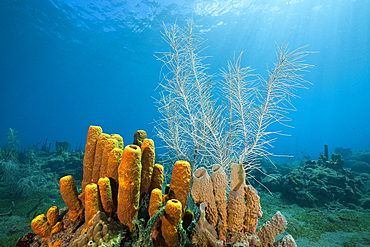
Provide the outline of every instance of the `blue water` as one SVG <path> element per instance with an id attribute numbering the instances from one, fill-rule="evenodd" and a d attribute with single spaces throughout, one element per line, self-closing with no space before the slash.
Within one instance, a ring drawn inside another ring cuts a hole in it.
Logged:
<path id="1" fill-rule="evenodd" d="M 131 143 L 136 130 L 143 129 L 148 132 L 148 136 L 154 138 L 153 121 L 159 117 L 153 98 L 158 98 L 159 90 L 155 90 L 160 80 L 161 63 L 153 55 L 159 51 L 169 51 L 168 47 L 161 37 L 163 23 L 168 26 L 176 22 L 182 28 L 193 17 L 198 33 L 202 31 L 206 49 L 202 54 L 212 56 L 205 61 L 211 65 L 210 73 L 216 73 L 232 59 L 234 54 L 244 50 L 243 64 L 254 68 L 262 75 L 266 75 L 267 64 L 271 68 L 276 60 L 274 42 L 281 44 L 287 36 L 290 50 L 309 44 L 308 50 L 318 52 L 307 57 L 305 61 L 315 66 L 304 78 L 311 82 L 309 89 L 296 92 L 302 98 L 292 100 L 297 111 L 289 114 L 293 129 L 272 126 L 276 130 L 281 129 L 292 137 L 280 137 L 274 144 L 276 154 L 309 155 L 316 159 L 326 142 L 331 153 L 337 146 L 349 147 L 353 150 L 370 149 L 370 2 L 366 0 L 358 1 L 316 0 L 268 1 L 181 1 L 176 0 L 156 1 L 84 1 L 80 0 L 48 1 L 1 0 L 0 5 L 0 137 L 4 136 L 9 127 L 16 129 L 24 147 L 33 142 L 43 142 L 46 138 L 53 143 L 57 140 L 71 142 L 73 148 L 79 143 L 84 143 L 89 125 L 101 125 L 105 133 L 120 133 L 124 138 L 126 144 Z"/>

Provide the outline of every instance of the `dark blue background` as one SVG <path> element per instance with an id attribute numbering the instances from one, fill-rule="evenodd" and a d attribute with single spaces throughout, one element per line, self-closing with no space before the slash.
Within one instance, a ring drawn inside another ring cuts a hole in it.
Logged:
<path id="1" fill-rule="evenodd" d="M 274 42 L 282 43 L 286 37 L 291 50 L 309 44 L 308 50 L 319 52 L 307 57 L 307 62 L 316 66 L 304 77 L 311 82 L 310 89 L 297 92 L 301 99 L 292 100 L 298 111 L 288 114 L 295 129 L 288 129 L 273 125 L 271 130 L 281 130 L 293 136 L 279 138 L 275 143 L 275 154 L 310 155 L 315 158 L 327 143 L 331 152 L 338 146 L 349 147 L 355 150 L 370 148 L 370 5 L 369 1 L 308 0 L 278 1 L 139 1 L 45 1 L 3 0 L 0 4 L 0 138 L 4 137 L 9 126 L 17 130 L 23 146 L 49 138 L 49 141 L 71 141 L 73 149 L 77 143 L 84 143 L 89 125 L 101 125 L 105 133 L 117 133 L 123 136 L 126 144 L 131 143 L 136 130 L 144 128 L 153 139 L 153 121 L 159 117 L 152 97 L 158 97 L 159 90 L 154 91 L 159 82 L 161 64 L 153 55 L 157 51 L 169 51 L 168 47 L 161 38 L 162 22 L 168 25 L 176 22 L 182 27 L 193 17 L 197 30 L 204 33 L 206 51 L 202 54 L 212 56 L 205 61 L 211 65 L 210 73 L 218 73 L 220 68 L 227 66 L 227 60 L 232 60 L 234 52 L 246 51 L 243 57 L 243 64 L 254 68 L 262 75 L 266 75 L 267 64 L 271 68 L 276 60 Z"/>

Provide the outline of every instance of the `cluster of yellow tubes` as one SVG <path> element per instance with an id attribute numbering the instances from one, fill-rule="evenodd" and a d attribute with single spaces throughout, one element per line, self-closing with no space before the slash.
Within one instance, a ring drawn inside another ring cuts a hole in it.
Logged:
<path id="1" fill-rule="evenodd" d="M 82 193 L 78 193 L 73 177 L 69 175 L 60 179 L 60 191 L 63 199 L 69 209 L 68 215 L 70 220 L 74 221 L 84 216 L 86 226 L 85 233 L 96 213 L 101 210 L 109 217 L 116 213 L 120 223 L 128 227 L 131 232 L 135 231 L 133 221 L 137 218 L 140 204 L 147 193 L 150 193 L 149 212 L 150 218 L 154 215 L 163 203 L 165 203 L 165 216 L 162 220 L 161 227 L 161 233 L 167 246 L 173 246 L 176 240 L 178 227 L 185 213 L 187 197 L 190 188 L 191 172 L 189 163 L 185 161 L 179 161 L 174 165 L 170 188 L 171 198 L 162 194 L 163 180 L 163 166 L 155 163 L 155 150 L 153 140 L 147 139 L 145 131 L 138 131 L 135 135 L 134 145 L 128 145 L 124 148 L 123 138 L 116 134 L 109 135 L 102 132 L 102 128 L 98 126 L 90 126 L 88 131 L 83 162 L 83 180 L 81 186 Z M 60 222 L 51 221 L 44 215 L 39 215 L 32 221 L 31 226 L 34 232 L 43 237 L 50 237 L 52 233 L 59 231 L 61 227 Z"/>

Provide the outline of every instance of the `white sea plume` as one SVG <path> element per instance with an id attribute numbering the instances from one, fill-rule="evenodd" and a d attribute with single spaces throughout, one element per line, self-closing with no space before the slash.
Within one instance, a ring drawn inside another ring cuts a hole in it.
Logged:
<path id="1" fill-rule="evenodd" d="M 242 53 L 232 61 L 229 60 L 227 69 L 222 69 L 220 75 L 209 75 L 207 71 L 209 66 L 203 62 L 207 57 L 201 55 L 203 40 L 193 29 L 193 23 L 191 22 L 185 30 L 175 24 L 169 28 L 164 27 L 163 38 L 172 49 L 167 52 L 159 52 L 156 57 L 163 62 L 160 98 L 156 102 L 161 117 L 156 123 L 155 129 L 158 135 L 163 141 L 169 158 L 173 160 L 180 159 L 190 162 L 193 172 L 199 167 L 211 168 L 214 164 L 220 164 L 228 173 L 231 162 L 243 163 L 246 169 L 256 168 L 257 159 L 273 155 L 268 149 L 276 138 L 275 134 L 283 134 L 279 131 L 269 130 L 272 124 L 277 123 L 285 125 L 288 120 L 287 113 L 294 109 L 290 99 L 296 97 L 295 90 L 302 88 L 308 83 L 303 78 L 302 73 L 311 67 L 302 60 L 309 52 L 304 51 L 302 47 L 291 52 L 285 43 L 276 47 L 277 62 L 273 68 L 269 70 L 266 78 L 254 73 L 250 67 L 242 67 Z"/>

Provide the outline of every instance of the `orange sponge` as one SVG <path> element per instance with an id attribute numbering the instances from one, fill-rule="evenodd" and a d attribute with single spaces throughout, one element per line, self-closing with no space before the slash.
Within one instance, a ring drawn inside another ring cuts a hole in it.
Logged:
<path id="1" fill-rule="evenodd" d="M 149 212 L 149 216 L 151 217 L 156 214 L 156 213 L 159 209 L 162 204 L 162 191 L 159 189 L 155 188 L 155 189 L 151 191 L 151 195 L 150 196 L 148 212 Z"/>
<path id="2" fill-rule="evenodd" d="M 144 197 L 148 191 L 151 184 L 151 181 L 155 159 L 155 154 L 154 141 L 151 139 L 146 139 L 142 142 L 141 149 L 141 162 L 142 166 L 141 177 L 140 198 L 144 198 Z"/>
<path id="3" fill-rule="evenodd" d="M 134 140 L 133 144 L 138 146 L 141 147 L 143 140 L 147 138 L 147 133 L 143 130 L 138 130 L 134 135 Z"/>
<path id="4" fill-rule="evenodd" d="M 182 205 L 180 201 L 175 199 L 174 199 L 167 201 L 165 208 L 165 217 L 163 217 L 161 228 L 162 235 L 164 239 L 167 246 L 170 247 L 175 246 L 176 241 L 178 233 L 178 229 L 180 222 L 182 218 Z"/>
<path id="5" fill-rule="evenodd" d="M 75 221 L 83 212 L 83 206 L 81 201 L 78 197 L 78 194 L 75 182 L 72 176 L 68 175 L 69 176 L 62 177 L 60 180 L 60 189 L 61 195 L 65 203 L 69 209 L 69 213 L 68 213 L 71 220 Z"/>
<path id="6" fill-rule="evenodd" d="M 52 225 L 52 232 L 51 230 L 52 235 L 54 233 L 60 232 L 58 231 L 62 230 L 63 226 L 61 222 L 57 222 L 53 227 Z"/>
<path id="7" fill-rule="evenodd" d="M 103 209 L 105 213 L 108 218 L 112 216 L 112 215 L 115 210 L 112 195 L 111 185 L 110 181 L 108 177 L 103 177 L 105 178 L 100 178 L 98 182 L 99 189 L 101 202 Z"/>
<path id="8" fill-rule="evenodd" d="M 95 153 L 93 169 L 92 176 L 92 182 L 96 184 L 100 177 L 100 170 L 102 162 L 103 153 L 105 144 L 106 142 L 110 137 L 110 135 L 108 134 L 102 133 L 99 137 L 97 141 Z"/>
<path id="9" fill-rule="evenodd" d="M 113 178 L 118 184 L 118 167 L 122 158 L 123 150 L 119 148 L 113 148 L 115 149 L 111 150 L 110 155 L 109 153 L 107 172 L 107 177 Z"/>
<path id="10" fill-rule="evenodd" d="M 117 140 L 112 138 L 109 138 L 106 142 L 104 148 L 102 162 L 100 170 L 100 177 L 107 177 L 107 173 L 109 156 L 111 152 L 114 148 L 117 148 L 119 144 Z"/>
<path id="11" fill-rule="evenodd" d="M 50 208 L 47 213 L 47 220 L 49 225 L 54 226 L 57 222 L 59 214 L 59 210 L 57 206 L 54 206 Z"/>
<path id="12" fill-rule="evenodd" d="M 123 139 L 122 136 L 121 136 L 118 134 L 113 134 L 112 133 L 111 138 L 117 140 L 118 144 L 118 148 L 123 149 L 124 145 Z"/>
<path id="13" fill-rule="evenodd" d="M 50 237 L 51 235 L 52 228 L 51 227 L 48 223 L 47 218 L 44 214 L 41 214 L 33 219 L 31 223 L 31 227 L 34 232 L 38 235 L 42 237 Z"/>
<path id="14" fill-rule="evenodd" d="M 102 128 L 98 126 L 90 126 L 88 131 L 86 143 L 85 148 L 85 152 L 83 162 L 83 180 L 81 185 L 82 193 L 84 192 L 85 188 L 86 185 L 92 182 L 92 174 L 94 162 L 95 155 L 95 151 L 98 138 L 102 132 Z"/>
<path id="15" fill-rule="evenodd" d="M 61 222 L 57 222 L 59 214 L 59 210 L 56 206 L 52 206 L 48 211 L 46 216 L 42 214 L 34 218 L 31 223 L 31 227 L 34 232 L 38 235 L 44 237 L 49 237 L 54 233 L 58 232 L 62 229 L 62 225 Z"/>
<path id="16" fill-rule="evenodd" d="M 168 194 L 171 200 L 172 199 L 174 198 L 180 201 L 182 205 L 182 215 L 183 215 L 186 209 L 186 204 L 191 182 L 191 171 L 190 164 L 186 161 L 177 161 L 174 166 L 173 168 L 171 180 L 170 185 L 170 190 Z"/>
<path id="17" fill-rule="evenodd" d="M 86 184 L 85 193 L 85 223 L 89 226 L 90 226 L 92 222 L 91 222 L 95 215 L 98 211 L 101 211 L 99 207 L 99 197 L 98 188 L 97 184 L 92 183 L 87 185 Z"/>
<path id="18" fill-rule="evenodd" d="M 56 241 L 55 243 L 49 242 L 48 247 L 59 247 L 63 242 L 63 240 L 59 239 L 61 240 Z"/>
<path id="19" fill-rule="evenodd" d="M 139 146 L 133 145 L 129 145 L 125 147 L 123 153 L 121 163 L 118 169 L 118 179 L 119 181 L 118 198 L 117 215 L 120 222 L 125 225 L 128 226 L 130 231 L 132 232 L 134 226 L 132 220 L 137 218 L 139 207 L 141 176 L 141 150 Z"/>
<path id="20" fill-rule="evenodd" d="M 164 174 L 164 170 L 163 166 L 159 164 L 155 164 L 153 169 L 152 180 L 151 178 L 151 183 L 150 187 L 148 191 L 152 191 L 154 188 L 158 188 L 158 189 L 162 190 L 163 184 Z"/>

